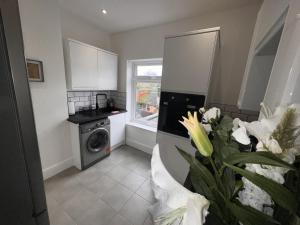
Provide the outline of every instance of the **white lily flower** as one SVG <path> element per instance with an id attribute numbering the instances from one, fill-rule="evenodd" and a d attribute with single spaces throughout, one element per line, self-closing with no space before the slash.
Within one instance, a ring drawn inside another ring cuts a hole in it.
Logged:
<path id="1" fill-rule="evenodd" d="M 262 151 L 268 151 L 265 147 L 265 145 L 260 141 L 259 141 L 256 146 L 256 151 L 259 151 L 257 152 Z"/>
<path id="2" fill-rule="evenodd" d="M 212 132 L 212 128 L 210 124 L 202 124 L 202 125 L 208 135 L 210 132 Z"/>
<path id="3" fill-rule="evenodd" d="M 249 135 L 248 137 L 246 129 L 245 127 L 241 127 L 239 128 L 232 133 L 232 135 L 235 139 L 235 140 L 244 145 L 249 145 L 251 143 L 250 140 Z"/>
<path id="4" fill-rule="evenodd" d="M 296 111 L 296 118 L 295 127 L 300 126 L 300 104 L 294 104 L 287 107 L 283 106 L 277 107 L 273 114 L 270 109 L 266 107 L 262 104 L 262 110 L 264 114 L 264 118 L 259 121 L 255 121 L 251 123 L 243 122 L 239 122 L 240 127 L 244 126 L 247 130 L 249 134 L 255 136 L 259 141 L 256 147 L 256 152 L 263 151 L 268 151 L 274 154 L 282 154 L 281 159 L 290 164 L 293 164 L 295 160 L 295 156 L 300 153 L 299 145 L 300 143 L 300 137 L 296 140 L 295 144 L 296 148 L 287 149 L 283 152 L 277 140 L 271 137 L 273 132 L 281 121 L 282 118 L 288 108 L 294 108 Z M 251 206 L 258 210 L 263 212 L 271 216 L 273 215 L 273 209 L 270 207 L 274 204 L 271 199 L 271 198 L 268 194 L 248 180 L 243 177 L 242 180 L 244 184 L 244 189 L 239 192 L 239 197 L 238 197 L 242 204 Z M 284 176 L 289 170 L 285 168 L 267 165 L 253 164 L 246 164 L 246 170 L 256 173 L 273 180 L 278 183 L 283 184 L 285 180 L 284 181 Z"/>
<path id="5" fill-rule="evenodd" d="M 214 107 L 212 108 L 211 108 L 203 114 L 203 118 L 204 122 L 210 123 L 209 122 L 213 119 L 218 119 L 220 116 L 221 112 L 219 108 Z"/>
<path id="6" fill-rule="evenodd" d="M 204 111 L 206 111 L 204 107 L 203 107 L 199 109 L 199 112 L 202 114 L 206 112 Z"/>
<path id="7" fill-rule="evenodd" d="M 282 150 L 278 142 L 273 138 L 269 138 L 271 139 L 267 139 L 264 144 L 265 144 L 266 148 L 271 152 L 274 154 L 278 154 L 282 153 Z"/>
<path id="8" fill-rule="evenodd" d="M 263 122 L 259 121 L 254 121 L 250 123 L 246 122 L 244 122 L 244 125 L 249 134 L 254 136 L 255 137 L 260 141 L 270 137 L 272 133 L 272 129 L 271 131 Z"/>
<path id="9" fill-rule="evenodd" d="M 238 118 L 235 118 L 233 121 L 233 126 L 232 131 L 234 131 L 238 129 L 239 127 L 240 121 L 242 121 Z"/>

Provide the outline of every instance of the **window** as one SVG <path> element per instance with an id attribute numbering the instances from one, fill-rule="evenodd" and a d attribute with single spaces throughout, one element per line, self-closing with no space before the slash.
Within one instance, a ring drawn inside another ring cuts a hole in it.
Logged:
<path id="1" fill-rule="evenodd" d="M 159 107 L 160 93 L 161 84 L 162 68 L 162 60 L 144 60 L 142 61 L 138 61 L 134 63 L 133 70 L 133 117 L 134 122 L 153 127 L 157 127 Z"/>

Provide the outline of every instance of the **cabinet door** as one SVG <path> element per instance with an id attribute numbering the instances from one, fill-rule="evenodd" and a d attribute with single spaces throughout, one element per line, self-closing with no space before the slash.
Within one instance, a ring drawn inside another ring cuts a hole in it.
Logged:
<path id="1" fill-rule="evenodd" d="M 207 33 L 204 33 L 168 38 L 165 41 L 164 49 L 163 72 L 161 88 L 165 91 L 170 91 L 188 93 L 199 93 L 206 94 L 208 90 L 214 54 L 215 51 L 218 32 L 211 32 Z"/>
<path id="2" fill-rule="evenodd" d="M 97 49 L 78 43 L 71 41 L 69 43 L 70 59 L 71 75 L 72 89 L 97 89 L 98 70 L 97 53 Z"/>
<path id="3" fill-rule="evenodd" d="M 117 90 L 117 66 L 118 62 L 117 55 L 107 52 L 103 51 L 99 50 L 101 51 L 98 51 L 98 56 L 99 76 L 99 86 L 101 90 Z"/>
<path id="4" fill-rule="evenodd" d="M 125 113 L 120 113 L 122 114 L 114 115 L 109 117 L 110 121 L 110 136 L 111 146 L 112 148 L 116 147 L 116 146 L 124 143 L 125 141 Z"/>

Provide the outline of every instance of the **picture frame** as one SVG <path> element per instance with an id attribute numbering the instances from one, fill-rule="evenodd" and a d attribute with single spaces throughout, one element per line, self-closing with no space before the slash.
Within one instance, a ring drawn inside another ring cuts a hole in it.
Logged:
<path id="1" fill-rule="evenodd" d="M 27 71 L 28 80 L 31 82 L 44 82 L 43 64 L 42 61 L 30 59 L 26 59 L 26 63 Z"/>

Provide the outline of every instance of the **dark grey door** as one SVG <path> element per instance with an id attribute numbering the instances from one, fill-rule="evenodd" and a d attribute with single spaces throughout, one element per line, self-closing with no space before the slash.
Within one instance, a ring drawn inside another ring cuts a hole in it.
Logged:
<path id="1" fill-rule="evenodd" d="M 36 134 L 30 92 L 26 72 L 23 44 L 19 14 L 18 4 L 18 0 L 0 0 L 0 224 L 11 225 L 49 225 L 42 174 L 41 165 Z"/>

